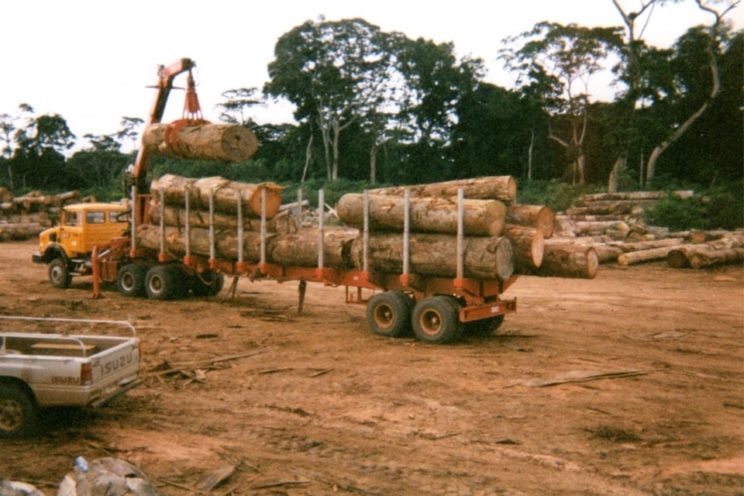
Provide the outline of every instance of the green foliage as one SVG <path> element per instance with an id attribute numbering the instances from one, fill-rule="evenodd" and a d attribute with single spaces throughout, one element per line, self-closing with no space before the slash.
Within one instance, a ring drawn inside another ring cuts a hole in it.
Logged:
<path id="1" fill-rule="evenodd" d="M 296 202 L 298 195 L 298 190 L 301 186 L 303 199 L 307 199 L 313 207 L 317 207 L 318 203 L 318 192 L 321 187 L 324 191 L 324 201 L 329 205 L 335 205 L 340 197 L 347 193 L 354 192 L 360 193 L 366 189 L 373 187 L 384 187 L 380 185 L 370 186 L 368 182 L 364 181 L 354 181 L 342 179 L 335 181 L 329 181 L 325 179 L 318 178 L 307 181 L 302 184 L 298 183 L 291 183 L 283 185 L 285 188 L 282 193 L 283 203 Z"/>
<path id="2" fill-rule="evenodd" d="M 740 181 L 732 186 L 711 189 L 688 199 L 682 199 L 671 195 L 657 202 L 654 207 L 646 212 L 646 221 L 651 224 L 668 227 L 673 230 L 700 229 L 732 229 L 744 227 L 744 184 Z"/>
<path id="3" fill-rule="evenodd" d="M 518 201 L 522 204 L 532 204 L 547 205 L 555 211 L 563 211 L 567 208 L 580 196 L 584 194 L 594 193 L 603 191 L 603 186 L 590 184 L 582 185 L 574 185 L 554 180 L 548 181 L 523 181 L 518 184 Z"/>

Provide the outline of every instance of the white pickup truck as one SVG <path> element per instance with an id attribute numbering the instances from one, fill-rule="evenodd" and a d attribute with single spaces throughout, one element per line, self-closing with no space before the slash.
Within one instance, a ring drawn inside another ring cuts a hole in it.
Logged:
<path id="1" fill-rule="evenodd" d="M 137 385 L 140 359 L 139 340 L 133 327 L 129 322 L 76 319 L 60 319 L 0 316 L 0 323 L 6 328 L 9 321 L 39 322 L 46 326 L 58 326 L 102 324 L 123 326 L 131 332 L 131 336 L 117 336 L 38 332 L 0 331 L 0 437 L 18 437 L 34 432 L 41 408 L 51 406 L 86 406 L 97 407 Z"/>

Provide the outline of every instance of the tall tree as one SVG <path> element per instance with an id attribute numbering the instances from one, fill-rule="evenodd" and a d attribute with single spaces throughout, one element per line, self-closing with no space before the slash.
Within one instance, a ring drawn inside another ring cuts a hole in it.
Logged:
<path id="1" fill-rule="evenodd" d="M 619 28 L 609 27 L 586 28 L 574 24 L 566 25 L 548 22 L 539 22 L 532 30 L 504 41 L 517 47 L 502 50 L 501 54 L 510 69 L 518 74 L 520 84 L 529 88 L 538 96 L 545 109 L 552 117 L 549 126 L 548 138 L 565 149 L 570 168 L 569 174 L 573 182 L 583 184 L 585 180 L 586 159 L 584 145 L 589 118 L 588 112 L 590 101 L 589 84 L 592 76 L 603 68 L 607 58 L 620 44 Z"/>
<path id="2" fill-rule="evenodd" d="M 13 134 L 15 130 L 15 118 L 5 113 L 2 114 L 0 114 L 0 140 L 2 140 L 2 147 L 0 150 L 0 157 L 4 157 L 7 170 L 8 184 L 11 190 L 15 189 L 11 157 L 13 152 Z"/>
<path id="3" fill-rule="evenodd" d="M 339 177 L 339 149 L 341 134 L 384 98 L 386 78 L 390 54 L 386 47 L 383 33 L 375 26 L 362 19 L 350 19 L 338 21 L 326 21 L 321 19 L 317 22 L 307 21 L 280 37 L 275 48 L 275 58 L 269 65 L 270 80 L 265 86 L 264 91 L 274 97 L 285 97 L 296 106 L 295 117 L 307 126 L 312 119 L 321 135 L 328 179 L 334 180 Z"/>
<path id="4" fill-rule="evenodd" d="M 219 119 L 223 121 L 232 124 L 245 125 L 253 121 L 247 114 L 247 111 L 252 107 L 261 104 L 262 100 L 258 88 L 253 87 L 248 89 L 243 87 L 224 91 L 221 96 L 226 100 L 216 105 L 221 111 Z"/>

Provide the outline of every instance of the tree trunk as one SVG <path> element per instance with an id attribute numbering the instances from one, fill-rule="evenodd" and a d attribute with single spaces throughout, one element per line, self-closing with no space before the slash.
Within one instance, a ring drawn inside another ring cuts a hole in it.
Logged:
<path id="1" fill-rule="evenodd" d="M 621 175 L 625 168 L 627 160 L 625 156 L 619 156 L 616 160 L 613 166 L 609 176 L 608 185 L 608 192 L 613 193 L 617 192 L 619 188 L 619 180 Z"/>
<path id="2" fill-rule="evenodd" d="M 426 184 L 375 189 L 370 190 L 370 194 L 382 195 L 403 196 L 405 188 L 409 190 L 411 197 L 431 196 L 450 197 L 456 197 L 458 188 L 463 188 L 465 197 L 469 199 L 490 199 L 511 202 L 516 198 L 517 183 L 512 176 L 491 176 Z"/>
<path id="3" fill-rule="evenodd" d="M 151 152 L 175 158 L 199 159 L 208 160 L 219 160 L 231 162 L 241 162 L 247 160 L 255 154 L 258 149 L 258 142 L 254 134 L 245 127 L 233 125 L 203 123 L 205 124 L 189 125 L 180 128 L 170 124 L 151 124 L 144 130 L 142 138 L 143 146 L 147 147 Z"/>
<path id="4" fill-rule="evenodd" d="M 594 233 L 608 233 L 610 230 L 616 237 L 625 238 L 630 231 L 630 227 L 623 221 L 604 221 L 602 222 L 575 222 L 575 231 L 576 235 Z"/>
<path id="5" fill-rule="evenodd" d="M 578 200 L 577 204 L 589 206 L 589 204 L 600 201 L 602 202 L 619 201 L 656 200 L 669 197 L 671 195 L 683 199 L 694 197 L 694 191 L 690 190 L 670 191 L 645 191 L 599 193 L 582 195 Z"/>
<path id="6" fill-rule="evenodd" d="M 555 216 L 553 212 L 549 207 L 542 205 L 509 205 L 506 216 L 506 222 L 510 224 L 534 228 L 540 230 L 545 238 L 549 238 L 553 235 L 555 226 Z"/>
<path id="7" fill-rule="evenodd" d="M 267 236 L 266 253 L 267 262 L 285 266 L 317 267 L 319 231 L 315 229 L 303 229 L 294 234 L 271 234 Z M 347 245 L 359 235 L 355 230 L 335 230 L 327 229 L 324 234 L 324 267 L 349 268 L 348 259 L 343 258 L 348 251 Z M 216 257 L 221 259 L 238 260 L 238 238 L 233 230 L 218 230 L 215 235 L 215 245 Z M 185 232 L 175 227 L 166 227 L 166 252 L 179 257 L 185 255 Z M 138 226 L 137 236 L 141 247 L 156 251 L 160 250 L 160 227 L 149 225 Z M 209 256 L 209 230 L 202 228 L 194 228 L 190 231 L 191 255 Z M 245 231 L 243 238 L 244 261 L 256 263 L 260 260 L 260 234 L 253 231 Z"/>
<path id="8" fill-rule="evenodd" d="M 377 144 L 374 140 L 370 150 L 370 184 L 376 184 L 376 172 L 377 166 L 376 168 L 377 160 Z"/>
<path id="9" fill-rule="evenodd" d="M 212 191 L 215 211 L 237 215 L 237 197 L 241 194 L 244 216 L 260 217 L 261 207 L 261 190 L 266 191 L 266 217 L 270 218 L 276 215 L 281 204 L 281 193 L 282 187 L 272 183 L 251 184 L 231 181 L 217 176 L 198 179 L 194 179 L 168 174 L 152 181 L 151 192 L 154 197 L 159 198 L 160 190 L 164 191 L 165 204 L 180 207 L 185 206 L 186 190 L 190 191 L 190 208 L 196 210 L 209 210 L 209 198 Z"/>
<path id="10" fill-rule="evenodd" d="M 411 231 L 457 234 L 457 202 L 450 198 L 439 198 L 424 197 L 411 199 L 410 208 Z M 464 233 L 469 236 L 500 236 L 504 227 L 506 208 L 499 200 L 471 200 L 464 200 Z M 404 224 L 404 200 L 397 196 L 369 195 L 370 230 L 391 230 L 402 231 Z M 364 198 L 362 194 L 350 193 L 341 197 L 335 208 L 341 221 L 358 228 L 363 227 L 363 216 Z"/>
<path id="11" fill-rule="evenodd" d="M 493 280 L 506 280 L 513 274 L 513 254 L 511 242 L 505 237 L 498 238 L 470 237 L 464 239 L 464 276 L 470 278 Z M 415 274 L 455 278 L 456 274 L 456 238 L 452 236 L 432 234 L 415 234 L 410 236 L 410 273 Z M 398 234 L 371 234 L 369 238 L 369 265 L 371 270 L 389 273 L 401 274 L 403 269 L 402 255 L 403 251 L 403 237 Z M 363 263 L 362 255 L 363 243 L 362 238 L 356 238 L 351 245 L 351 255 L 356 267 L 361 270 Z"/>
<path id="12" fill-rule="evenodd" d="M 539 268 L 543 260 L 544 248 L 544 238 L 541 230 L 521 226 L 511 225 L 507 225 L 504 231 L 506 236 L 512 243 L 514 254 L 514 272 L 520 274 L 528 274 L 535 269 Z"/>
<path id="13" fill-rule="evenodd" d="M 282 212 L 267 220 L 266 231 L 272 233 L 293 234 L 299 231 L 295 219 L 287 212 Z M 168 206 L 164 207 L 165 226 L 183 228 L 186 224 L 186 213 L 184 208 Z M 218 212 L 214 213 L 214 226 L 218 229 L 237 230 L 237 216 Z M 209 228 L 209 211 L 190 209 L 189 216 L 190 227 Z M 156 200 L 151 200 L 150 207 L 150 220 L 153 225 L 160 225 L 160 205 Z M 260 232 L 260 220 L 245 216 L 243 222 L 244 230 Z"/>
<path id="14" fill-rule="evenodd" d="M 312 156 L 312 145 L 314 136 L 311 130 L 311 133 L 306 149 L 305 163 L 303 169 L 301 180 L 303 184 L 306 178 L 308 169 L 311 162 Z"/>
<path id="15" fill-rule="evenodd" d="M 734 263 L 744 261 L 744 235 L 740 234 L 732 234 L 730 236 L 703 244 L 692 244 L 679 246 L 670 251 L 667 257 L 667 262 L 670 267 L 681 268 L 689 267 L 698 269 L 720 264 Z"/>
<path id="16" fill-rule="evenodd" d="M 628 252 L 618 256 L 617 260 L 619 265 L 624 266 L 645 262 L 663 259 L 667 258 L 669 252 L 677 248 L 674 246 L 669 246 L 665 247 L 662 247 L 638 251 Z"/>
<path id="17" fill-rule="evenodd" d="M 679 238 L 668 238 L 668 239 L 634 242 L 611 242 L 610 245 L 618 247 L 624 253 L 639 251 L 643 251 L 660 248 L 678 246 L 683 244 L 683 240 Z"/>
<path id="18" fill-rule="evenodd" d="M 527 177 L 528 181 L 532 181 L 533 167 L 533 156 L 534 142 L 535 134 L 534 129 L 530 129 L 530 143 L 528 149 Z"/>
<path id="19" fill-rule="evenodd" d="M 597 274 L 599 262 L 596 250 L 591 246 L 574 244 L 570 243 L 558 244 L 546 243 L 543 258 L 542 264 L 536 271 L 536 275 L 546 276 L 593 279 Z"/>

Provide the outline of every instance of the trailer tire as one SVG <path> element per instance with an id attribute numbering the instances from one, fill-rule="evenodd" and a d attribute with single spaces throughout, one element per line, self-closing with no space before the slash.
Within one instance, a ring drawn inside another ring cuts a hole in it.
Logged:
<path id="1" fill-rule="evenodd" d="M 412 319 L 413 329 L 416 336 L 421 341 L 434 344 L 441 344 L 457 340 L 462 334 L 463 326 L 459 319 L 460 306 L 455 298 L 447 296 L 434 296 L 419 301 L 414 308 Z"/>
<path id="2" fill-rule="evenodd" d="M 145 288 L 148 298 L 156 300 L 168 300 L 177 296 L 179 285 L 181 281 L 180 272 L 176 267 L 169 265 L 155 265 L 148 270 L 145 282 Z"/>
<path id="3" fill-rule="evenodd" d="M 200 297 L 206 297 L 217 296 L 224 286 L 224 276 L 223 274 L 211 271 L 205 271 L 204 273 L 195 275 L 193 280 L 192 291 L 195 296 Z"/>
<path id="4" fill-rule="evenodd" d="M 38 418 L 38 408 L 34 399 L 21 387 L 15 384 L 9 384 L 0 384 L 0 437 L 6 438 L 27 436 L 33 434 L 36 430 Z"/>
<path id="5" fill-rule="evenodd" d="M 72 277 L 70 274 L 68 265 L 63 258 L 55 258 L 48 264 L 48 277 L 53 287 L 63 289 L 69 288 Z"/>
<path id="6" fill-rule="evenodd" d="M 407 334 L 410 330 L 412 299 L 402 292 L 398 291 L 390 291 L 376 294 L 368 301 L 367 306 L 366 315 L 369 326 L 374 333 L 386 337 L 398 337 Z"/>
<path id="7" fill-rule="evenodd" d="M 117 279 L 117 288 L 120 294 L 129 297 L 138 297 L 145 296 L 146 292 L 145 286 L 148 266 L 141 263 L 131 263 L 122 267 L 119 272 Z"/>
<path id="8" fill-rule="evenodd" d="M 495 317 L 466 323 L 465 326 L 465 332 L 475 335 L 486 336 L 495 332 L 503 323 L 505 319 L 505 315 L 500 315 Z"/>

